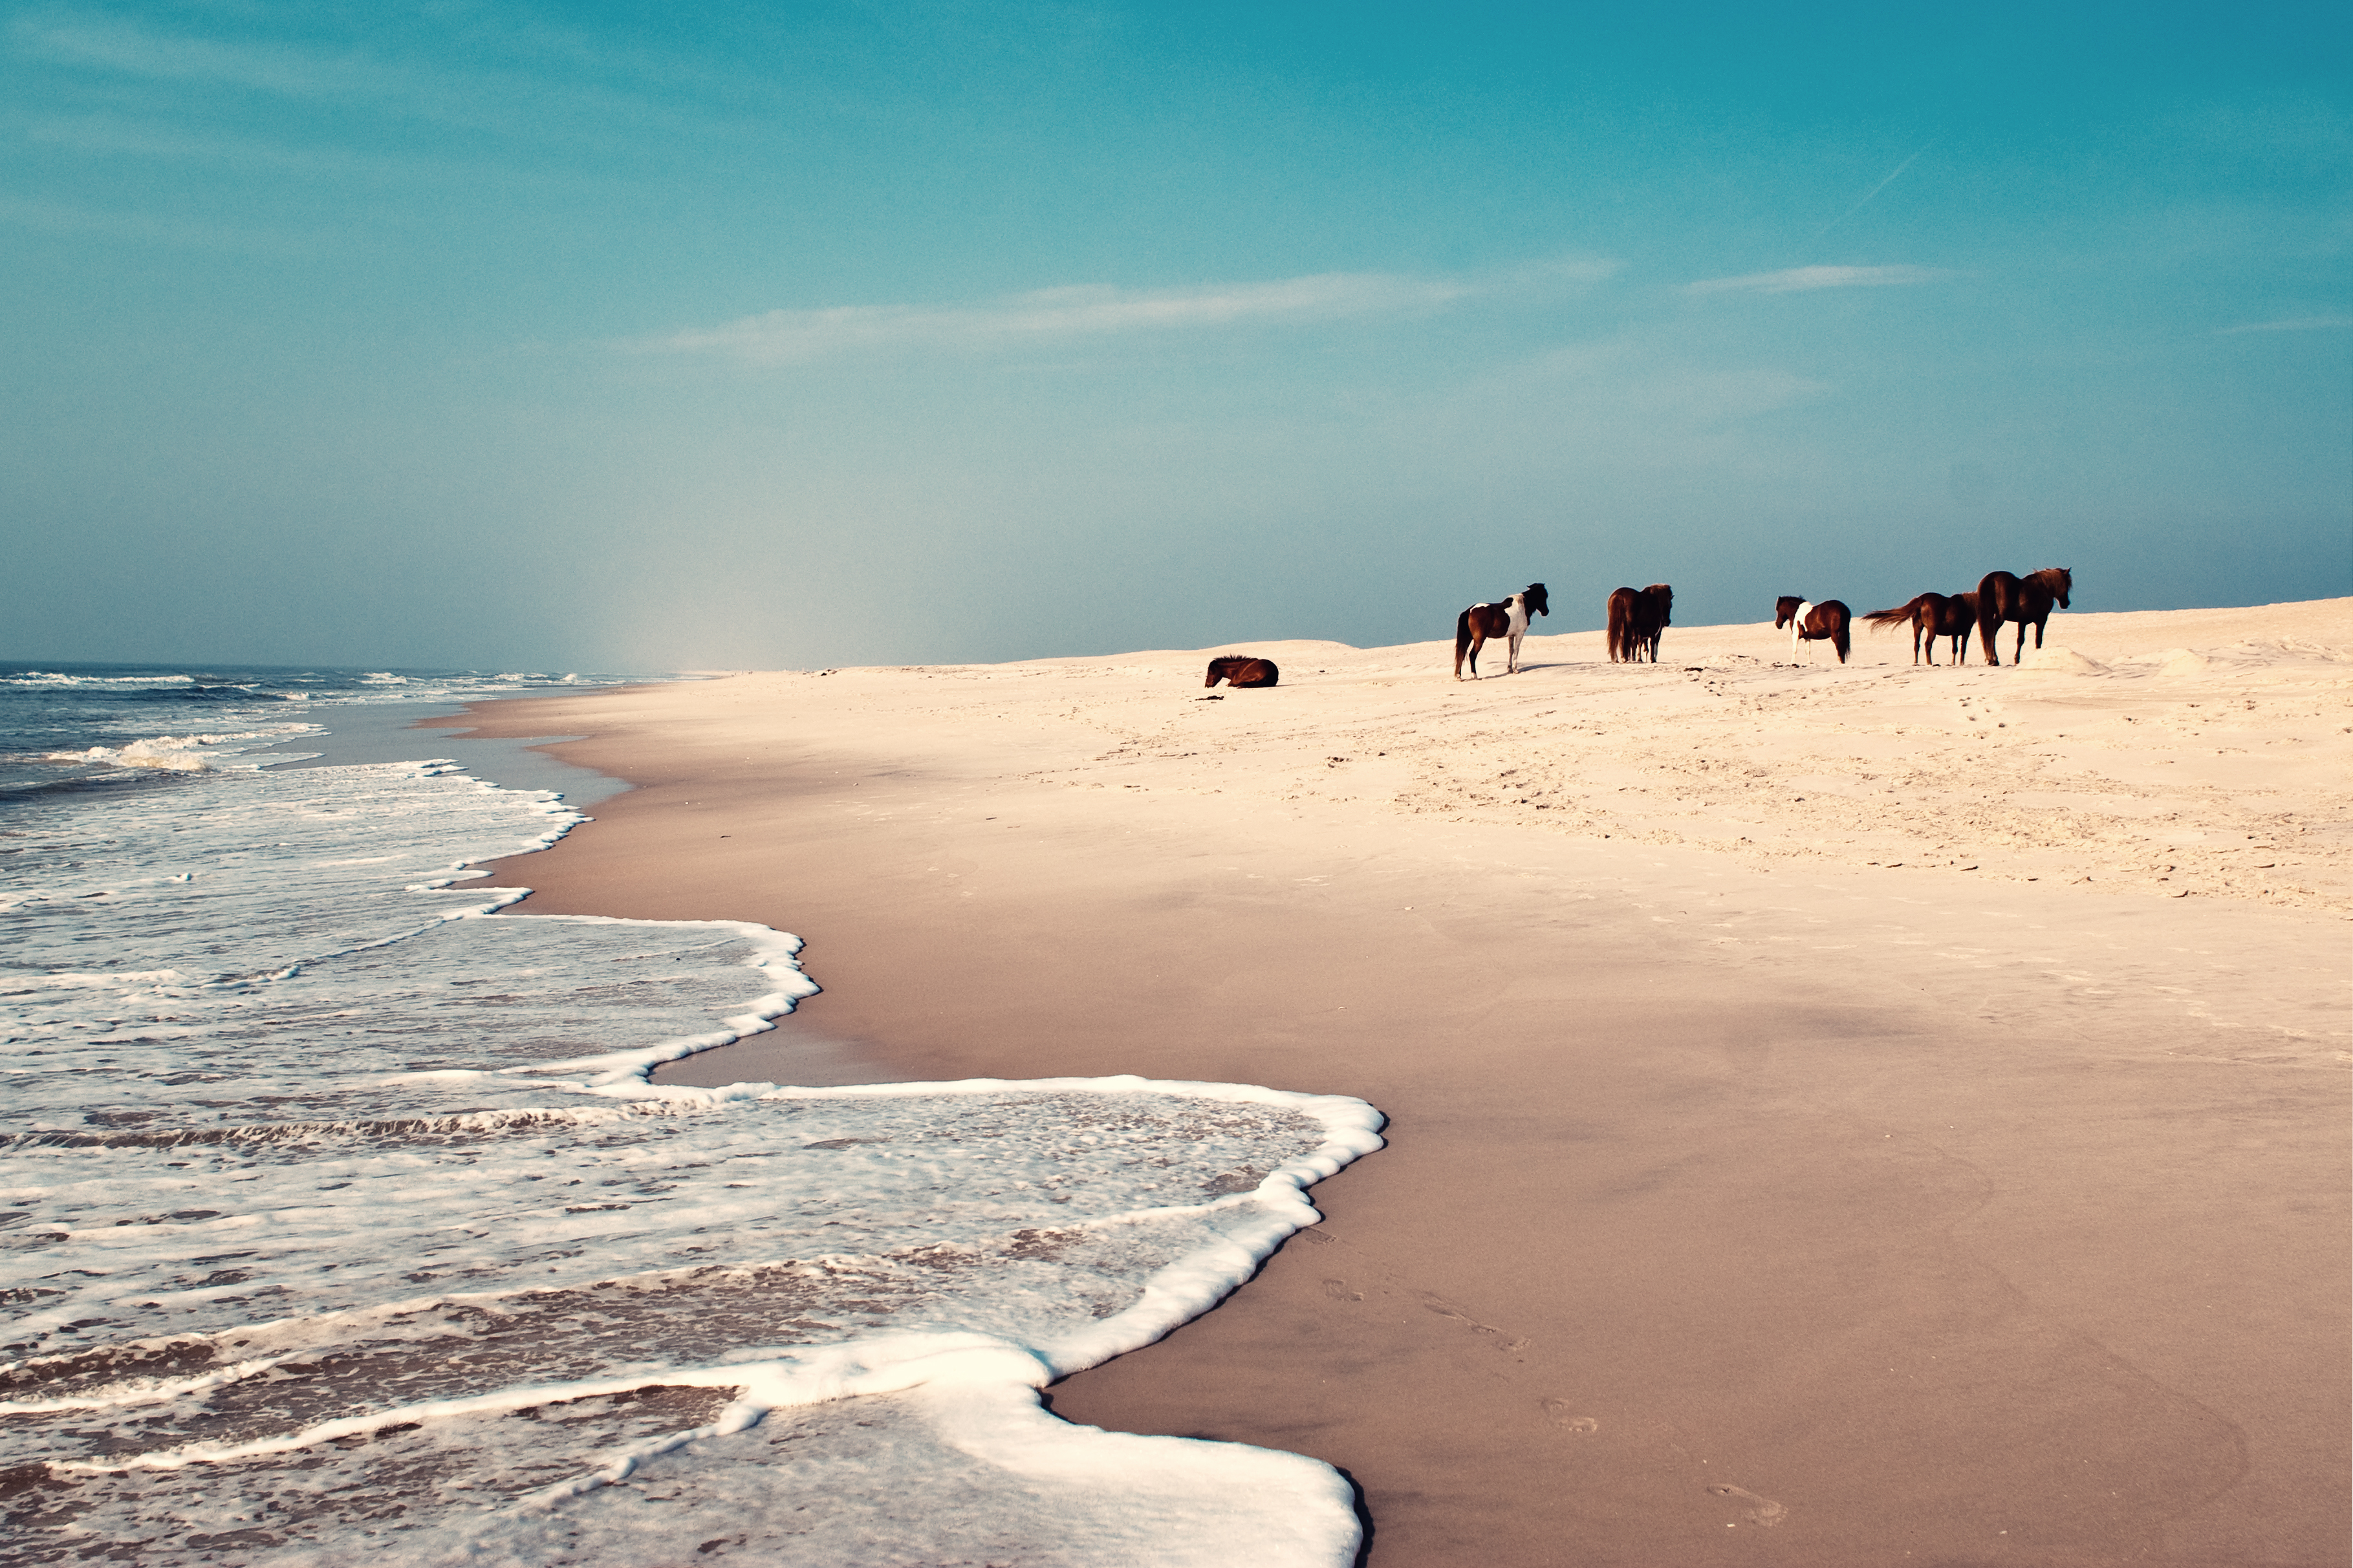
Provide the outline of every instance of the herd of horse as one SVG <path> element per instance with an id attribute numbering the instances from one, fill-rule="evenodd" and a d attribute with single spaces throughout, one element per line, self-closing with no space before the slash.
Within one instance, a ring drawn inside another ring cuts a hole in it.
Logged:
<path id="1" fill-rule="evenodd" d="M 1986 664 L 2000 665 L 1997 639 L 2003 625 L 2015 623 L 2019 627 L 2011 662 L 2021 657 L 2027 627 L 2032 626 L 2038 650 L 2052 610 L 2070 607 L 2072 569 L 2047 568 L 2021 576 L 2002 570 L 1986 574 L 1974 592 L 1950 595 L 1925 592 L 1905 605 L 1862 617 L 1881 630 L 1909 623 L 1914 632 L 1914 662 L 1934 665 L 1937 639 L 1951 639 L 1950 663 L 1964 663 L 1968 634 L 1978 631 Z M 1521 647 L 1532 616 L 1549 616 L 1546 584 L 1535 582 L 1497 602 L 1474 603 L 1457 616 L 1453 676 L 1461 680 L 1466 665 L 1475 680 L 1480 651 L 1490 639 L 1507 642 L 1506 674 L 1518 672 Z M 1620 587 L 1609 595 L 1607 606 L 1607 647 L 1611 662 L 1657 662 L 1662 632 L 1670 626 L 1673 590 L 1663 583 L 1643 588 Z M 1776 628 L 1789 627 L 1793 658 L 1809 643 L 1828 642 L 1842 665 L 1850 655 L 1852 614 L 1843 602 L 1782 595 L 1777 601 Z M 1211 660 L 1206 684 L 1214 687 L 1222 679 L 1236 687 L 1273 686 L 1279 674 L 1265 659 L 1229 656 Z"/>
<path id="2" fill-rule="evenodd" d="M 1987 574 L 1975 592 L 1955 595 L 1923 593 L 1906 605 L 1862 617 L 1881 629 L 1909 623 L 1915 630 L 1914 661 L 1920 662 L 1924 644 L 1932 665 L 1936 637 L 1951 637 L 1955 662 L 1962 659 L 1968 630 L 1978 630 L 1987 664 L 1998 665 L 1997 638 L 2002 625 L 2015 623 L 2019 628 L 2013 663 L 2022 652 L 2027 626 L 2032 626 L 2039 650 L 2051 610 L 2070 606 L 2072 569 L 2046 568 L 2021 577 L 2002 570 Z M 1520 647 L 1531 615 L 1548 615 L 1546 586 L 1539 582 L 1498 602 L 1473 604 L 1458 616 L 1453 674 L 1461 680 L 1467 662 L 1472 679 L 1478 679 L 1477 658 L 1482 646 L 1490 639 L 1508 639 L 1507 674 L 1518 671 Z M 1671 623 L 1672 589 L 1657 583 L 1641 590 L 1621 586 L 1609 595 L 1607 606 L 1607 648 L 1611 662 L 1657 662 L 1662 632 Z M 1827 642 L 1843 665 L 1851 652 L 1852 611 L 1839 599 L 1816 602 L 1784 595 L 1777 602 L 1776 628 L 1789 627 L 1793 658 L 1810 643 Z"/>

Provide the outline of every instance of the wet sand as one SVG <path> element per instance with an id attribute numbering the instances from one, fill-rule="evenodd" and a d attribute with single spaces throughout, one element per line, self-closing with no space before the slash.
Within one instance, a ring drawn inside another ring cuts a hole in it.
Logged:
<path id="1" fill-rule="evenodd" d="M 1524 674 L 1473 685 L 1447 680 L 1448 649 L 1276 643 L 1017 665 L 764 675 L 477 709 L 486 731 L 588 733 L 559 754 L 639 784 L 555 849 L 503 867 L 534 911 L 754 920 L 801 933 L 820 994 L 773 1034 L 667 1069 L 670 1080 L 828 1082 L 1131 1072 L 1361 1095 L 1390 1115 L 1390 1146 L 1315 1189 L 1325 1218 L 1206 1319 L 1052 1391 L 1061 1415 L 1103 1426 L 1267 1443 L 1338 1464 L 1364 1489 L 1376 1563 L 2337 1563 L 2348 1561 L 2348 914 L 2353 885 L 2353 602 L 2244 611 L 2057 617 L 2042 668 L 1914 670 L 1895 639 L 1860 640 L 1855 665 L 1796 668 L 1769 627 L 1671 628 L 1657 668 L 1600 663 L 1599 634 L 1530 639 Z M 1270 653 L 1284 684 L 1202 702 L 1200 666 L 1212 651 Z"/>

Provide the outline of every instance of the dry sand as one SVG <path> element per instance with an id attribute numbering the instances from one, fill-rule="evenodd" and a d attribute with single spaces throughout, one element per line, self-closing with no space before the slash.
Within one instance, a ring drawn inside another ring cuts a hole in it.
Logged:
<path id="1" fill-rule="evenodd" d="M 2353 910 L 2353 599 L 2254 609 L 2059 616 L 2025 668 L 1913 668 L 1907 635 L 1859 637 L 1854 664 L 1792 665 L 1787 637 L 1762 626 L 1670 629 L 1658 667 L 1603 663 L 1599 633 L 1529 639 L 1520 675 L 1456 685 L 1446 644 L 1377 649 L 1299 642 L 995 666 L 760 674 L 477 710 L 494 733 L 595 732 L 556 752 L 640 784 L 554 850 L 502 868 L 537 911 L 754 920 L 801 933 L 821 994 L 773 1035 L 678 1066 L 674 1080 L 796 1082 L 1130 1072 L 1362 1095 L 1391 1116 L 1391 1146 L 1316 1189 L 1325 1216 L 1224 1306 L 1161 1343 L 1059 1385 L 1054 1406 L 1075 1421 L 1271 1444 L 1343 1466 L 1364 1489 L 1376 1564 L 2344 1563 L 2348 1559 L 2348 910 Z M 1200 669 L 1219 650 L 1275 657 L 1283 685 L 1202 701 Z"/>

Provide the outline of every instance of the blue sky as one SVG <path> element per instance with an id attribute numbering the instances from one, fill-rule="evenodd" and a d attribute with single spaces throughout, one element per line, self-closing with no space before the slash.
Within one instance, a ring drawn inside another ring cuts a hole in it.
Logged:
<path id="1" fill-rule="evenodd" d="M 1461 605 L 1546 580 L 1559 630 L 1596 625 L 1610 587 L 1671 581 L 1685 624 L 1764 618 L 1784 591 L 1872 609 L 2002 568 L 2073 567 L 2080 610 L 2245 603 L 2353 594 L 2353 121 L 2342 6 L 1578 7 L 1293 5 L 216 4 L 30 5 L 0 16 L 0 658 L 635 668 L 965 660 L 1308 636 L 1370 645 L 1446 636 Z"/>

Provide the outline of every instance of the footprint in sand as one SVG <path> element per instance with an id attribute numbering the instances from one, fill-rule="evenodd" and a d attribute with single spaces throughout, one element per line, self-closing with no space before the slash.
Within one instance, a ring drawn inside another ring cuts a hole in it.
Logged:
<path id="1" fill-rule="evenodd" d="M 1515 1353 L 1528 1348 L 1534 1342 L 1525 1336 L 1509 1335 L 1475 1319 L 1455 1303 L 1435 1293 L 1424 1291 L 1421 1297 L 1425 1310 L 1441 1317 L 1460 1323 L 1476 1333 L 1495 1336 L 1497 1347 L 1504 1352 Z"/>
<path id="2" fill-rule="evenodd" d="M 1788 1510 L 1784 1505 L 1737 1486 L 1719 1484 L 1707 1487 L 1709 1493 L 1740 1500 L 1757 1505 L 1746 1512 L 1746 1518 L 1761 1526 L 1770 1527 L 1781 1522 L 1788 1515 Z"/>
<path id="3" fill-rule="evenodd" d="M 1342 1301 L 1360 1301 L 1365 1299 L 1361 1293 L 1350 1291 L 1345 1281 L 1337 1279 L 1325 1279 L 1322 1283 L 1324 1293 L 1333 1300 Z"/>
<path id="4" fill-rule="evenodd" d="M 1591 1435 L 1599 1431 L 1599 1423 L 1595 1418 L 1572 1415 L 1567 1402 L 1555 1396 L 1539 1400 L 1539 1406 L 1549 1420 L 1576 1435 Z"/>

